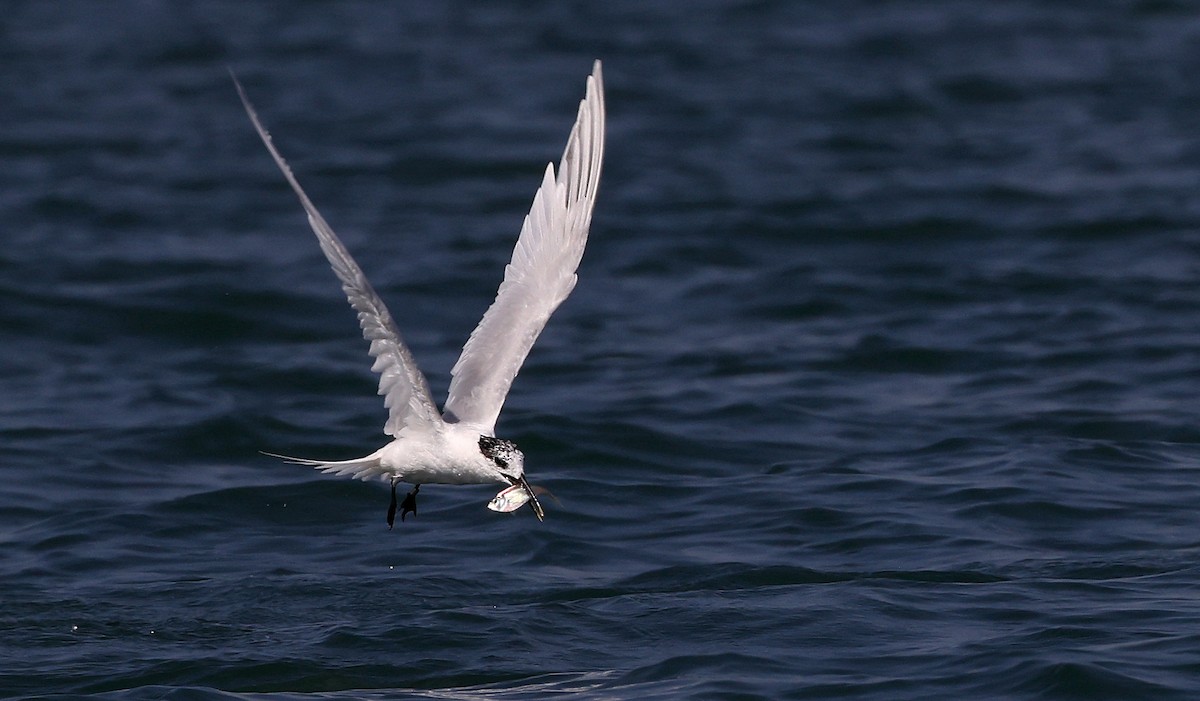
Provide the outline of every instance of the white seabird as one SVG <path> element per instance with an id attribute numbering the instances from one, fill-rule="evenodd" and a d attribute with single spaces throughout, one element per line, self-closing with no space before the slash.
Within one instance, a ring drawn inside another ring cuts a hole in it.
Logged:
<path id="1" fill-rule="evenodd" d="M 596 60 L 557 172 L 549 163 L 494 300 L 467 341 L 453 369 L 447 401 L 439 413 L 428 384 L 384 304 L 336 234 L 308 198 L 266 131 L 236 77 L 234 81 L 246 112 L 262 140 L 307 213 L 308 220 L 352 307 L 356 312 L 380 381 L 378 390 L 390 412 L 383 431 L 394 439 L 368 456 L 352 460 L 328 461 L 276 456 L 326 472 L 365 480 L 377 478 L 391 482 L 391 499 L 387 519 L 390 529 L 395 519 L 397 482 L 414 484 L 401 505 L 401 518 L 417 509 L 415 499 L 421 484 L 469 484 L 500 483 L 507 486 L 488 505 L 493 511 L 512 512 L 528 501 L 540 521 L 545 517 L 534 488 L 524 479 L 524 455 L 512 442 L 494 437 L 495 423 L 513 381 L 535 341 L 555 309 L 567 298 L 577 282 L 576 272 L 586 245 L 603 160 L 605 116 L 601 63 Z"/>

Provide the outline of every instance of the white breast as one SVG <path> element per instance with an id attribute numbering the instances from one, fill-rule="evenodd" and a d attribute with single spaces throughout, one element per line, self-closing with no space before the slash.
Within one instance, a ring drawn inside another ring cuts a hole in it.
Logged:
<path id="1" fill-rule="evenodd" d="M 406 482 L 416 484 L 463 484 L 510 483 L 501 475 L 499 467 L 482 454 L 479 447 L 479 433 L 474 429 L 458 424 L 446 424 L 443 430 L 412 436 L 401 435 L 380 451 L 381 466 L 391 474 Z"/>

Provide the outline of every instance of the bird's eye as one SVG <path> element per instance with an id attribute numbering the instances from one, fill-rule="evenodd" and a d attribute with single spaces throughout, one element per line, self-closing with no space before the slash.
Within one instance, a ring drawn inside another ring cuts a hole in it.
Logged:
<path id="1" fill-rule="evenodd" d="M 497 456 L 498 457 L 493 457 L 493 461 L 497 464 L 498 467 L 503 468 L 507 467 L 508 464 L 506 460 Z"/>

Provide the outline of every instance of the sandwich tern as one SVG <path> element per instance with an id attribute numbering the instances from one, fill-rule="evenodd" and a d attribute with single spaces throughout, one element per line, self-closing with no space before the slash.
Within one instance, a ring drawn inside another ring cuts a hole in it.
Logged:
<path id="1" fill-rule="evenodd" d="M 377 478 L 391 482 L 391 496 L 386 522 L 391 529 L 397 508 L 396 486 L 400 481 L 414 485 L 399 506 L 402 522 L 408 512 L 416 514 L 416 497 L 422 484 L 502 484 L 506 486 L 487 506 L 495 512 L 512 512 L 528 502 L 539 521 L 545 516 L 537 495 L 546 491 L 525 481 L 524 455 L 513 442 L 495 437 L 495 424 L 515 376 L 552 313 L 572 292 L 588 236 L 603 158 L 605 134 L 605 111 L 601 66 L 597 59 L 586 82 L 586 90 L 557 171 L 550 162 L 523 225 L 495 299 L 467 341 L 452 371 L 447 400 L 439 413 L 427 381 L 398 330 L 388 310 L 346 248 L 309 199 L 271 139 L 235 75 L 233 81 L 252 124 L 306 212 L 309 224 L 357 316 L 374 362 L 371 369 L 380 375 L 378 391 L 390 413 L 383 429 L 393 440 L 365 457 L 337 462 L 271 455 L 324 472 L 366 480 Z"/>

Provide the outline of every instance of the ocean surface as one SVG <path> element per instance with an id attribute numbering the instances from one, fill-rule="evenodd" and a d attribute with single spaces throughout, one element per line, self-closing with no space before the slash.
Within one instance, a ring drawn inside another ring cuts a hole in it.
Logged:
<path id="1" fill-rule="evenodd" d="M 1200 15 L 1189 2 L 910 2 L 664 1 L 471 3 L 93 2 L 5 2 L 0 44 L 0 698 L 177 699 L 1200 699 Z M 386 529 L 387 484 L 335 478 L 264 456 L 261 451 L 334 459 L 362 456 L 383 444 L 384 411 L 357 324 L 293 197 L 244 116 L 228 73 L 235 70 L 299 178 L 385 298 L 441 402 L 460 347 L 491 300 L 546 163 L 558 160 L 594 58 L 604 60 L 609 116 L 607 162 L 578 288 L 550 322 L 511 391 L 497 431 L 524 449 L 529 479 L 554 491 L 546 522 L 486 510 L 496 486 L 425 487 L 419 515 Z"/>

